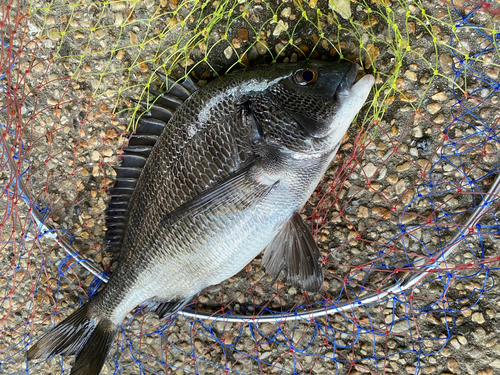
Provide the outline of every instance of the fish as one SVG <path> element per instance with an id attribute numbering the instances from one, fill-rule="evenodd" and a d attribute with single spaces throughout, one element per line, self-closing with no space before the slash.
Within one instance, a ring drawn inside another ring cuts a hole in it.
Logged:
<path id="1" fill-rule="evenodd" d="M 167 93 L 153 92 L 155 102 L 141 119 L 137 130 L 124 150 L 108 207 L 106 241 L 110 250 L 118 252 L 118 264 L 107 285 L 69 316 L 40 338 L 27 352 L 28 361 L 58 354 L 77 355 L 70 375 L 98 375 L 126 315 L 138 305 L 164 319 L 180 311 L 207 287 L 218 284 L 236 274 L 265 249 L 262 261 L 267 273 L 276 279 L 284 271 L 288 283 L 310 293 L 318 292 L 323 282 L 319 247 L 300 213 L 331 163 L 347 130 L 366 100 L 374 83 L 373 75 L 365 75 L 355 83 L 359 70 L 357 64 L 308 60 L 303 62 L 254 67 L 221 76 L 200 88 L 189 78 L 180 84 L 160 74 L 170 88 Z"/>

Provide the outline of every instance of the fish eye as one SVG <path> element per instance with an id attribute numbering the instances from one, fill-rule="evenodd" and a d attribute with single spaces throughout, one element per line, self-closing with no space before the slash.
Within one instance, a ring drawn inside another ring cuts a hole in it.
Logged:
<path id="1" fill-rule="evenodd" d="M 312 69 L 306 68 L 307 69 L 302 69 L 297 71 L 295 74 L 295 80 L 298 85 L 304 86 L 312 84 L 318 79 L 318 73 L 317 71 Z"/>

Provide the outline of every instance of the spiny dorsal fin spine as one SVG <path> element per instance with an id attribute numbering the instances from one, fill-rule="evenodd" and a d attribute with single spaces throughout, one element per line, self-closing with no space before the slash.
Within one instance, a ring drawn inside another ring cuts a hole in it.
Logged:
<path id="1" fill-rule="evenodd" d="M 119 251 L 125 230 L 130 201 L 142 170 L 152 150 L 163 130 L 175 111 L 193 92 L 197 90 L 197 86 L 190 78 L 186 78 L 183 82 L 179 83 L 161 73 L 155 72 L 168 89 L 164 94 L 150 89 L 150 94 L 156 98 L 149 102 L 132 99 L 130 100 L 141 105 L 145 108 L 150 107 L 140 119 L 138 128 L 129 138 L 128 145 L 123 150 L 121 164 L 115 168 L 116 174 L 116 185 L 110 189 L 110 199 L 106 215 L 106 227 L 108 228 L 105 241 L 108 251 L 115 252 Z"/>

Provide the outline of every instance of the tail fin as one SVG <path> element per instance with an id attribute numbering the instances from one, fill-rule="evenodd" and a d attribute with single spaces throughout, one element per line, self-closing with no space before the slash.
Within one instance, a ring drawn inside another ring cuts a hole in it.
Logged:
<path id="1" fill-rule="evenodd" d="M 70 375 L 98 375 L 104 363 L 110 348 L 115 338 L 117 331 L 117 327 L 107 319 L 103 319 L 98 322 L 88 315 L 89 306 L 87 302 L 67 318 L 46 334 L 34 345 L 28 351 L 27 356 L 28 360 L 51 356 L 56 354 L 69 355 L 78 354 Z"/>
<path id="2" fill-rule="evenodd" d="M 118 327 L 107 320 L 102 320 L 97 325 L 83 348 L 76 357 L 76 361 L 72 368 L 71 375 L 98 375 L 105 362 L 107 355 L 115 339 L 117 333 Z"/>

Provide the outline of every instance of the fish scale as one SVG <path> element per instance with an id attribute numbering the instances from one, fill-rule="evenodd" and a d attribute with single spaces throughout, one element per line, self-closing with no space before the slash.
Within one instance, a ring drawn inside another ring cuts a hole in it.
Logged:
<path id="1" fill-rule="evenodd" d="M 118 265 L 106 286 L 95 296 L 38 341 L 28 352 L 29 359 L 61 353 L 77 356 L 71 375 L 98 375 L 118 330 L 128 312 L 139 305 L 164 317 L 176 313 L 207 287 L 219 283 L 236 274 L 265 248 L 262 264 L 275 280 L 284 268 L 288 282 L 308 292 L 316 292 L 322 286 L 323 276 L 319 262 L 320 252 L 310 231 L 299 214 L 330 164 L 348 127 L 366 99 L 374 82 L 373 76 L 366 76 L 353 86 L 358 70 L 357 65 L 310 61 L 293 64 L 278 64 L 225 75 L 193 93 L 194 85 L 189 80 L 181 85 L 172 85 L 169 93 L 157 94 L 157 101 L 141 120 L 141 126 L 131 138 L 121 166 L 117 167 L 117 184 L 112 190 L 107 220 L 108 232 L 106 237 L 111 249 L 120 251 Z"/>

